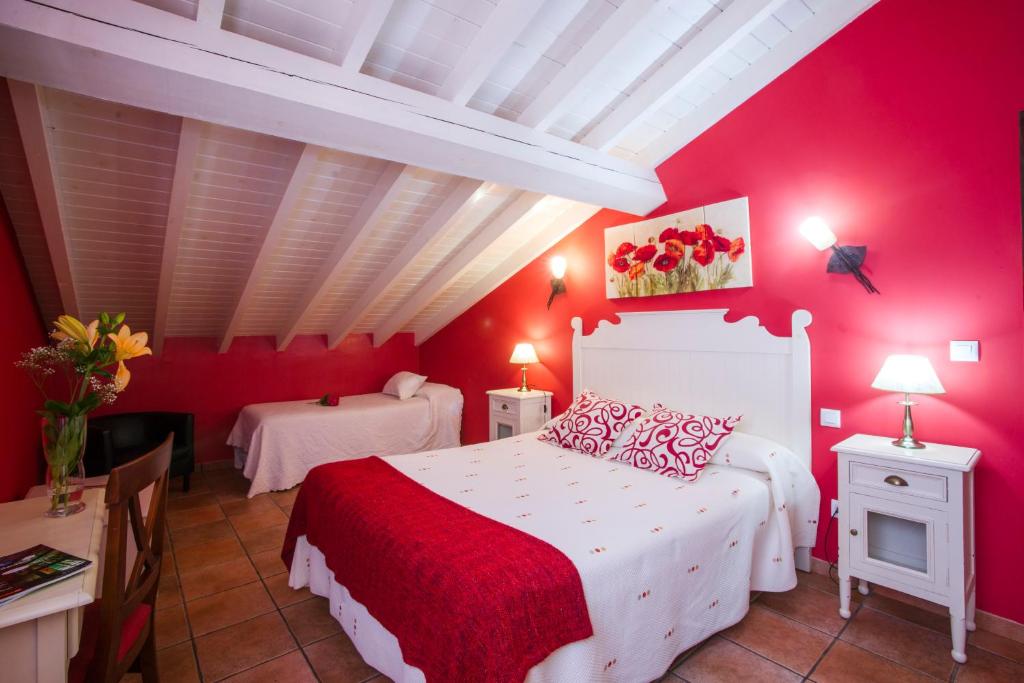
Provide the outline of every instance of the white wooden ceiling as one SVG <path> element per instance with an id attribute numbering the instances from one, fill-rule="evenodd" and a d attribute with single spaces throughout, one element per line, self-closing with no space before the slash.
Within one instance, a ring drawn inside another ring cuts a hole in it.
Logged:
<path id="1" fill-rule="evenodd" d="M 654 168 L 869 7 L 871 0 L 141 0 L 9 0 L 0 6 L 0 165 L 0 192 L 10 213 L 43 314 L 48 320 L 65 310 L 91 319 L 100 310 L 127 311 L 133 327 L 152 329 L 157 350 L 167 336 L 217 336 L 224 351 L 238 335 L 273 335 L 282 350 L 298 334 L 325 334 L 333 347 L 351 332 L 372 333 L 378 345 L 400 331 L 414 332 L 419 344 L 604 206 L 644 214 L 665 200 Z"/>

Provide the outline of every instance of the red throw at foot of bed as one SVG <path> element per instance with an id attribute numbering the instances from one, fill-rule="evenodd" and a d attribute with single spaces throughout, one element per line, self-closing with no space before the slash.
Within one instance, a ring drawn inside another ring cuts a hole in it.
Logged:
<path id="1" fill-rule="evenodd" d="M 321 465 L 309 472 L 293 508 L 282 556 L 289 570 L 297 538 L 303 535 L 323 553 L 338 582 L 399 640 L 405 662 L 422 670 L 428 682 L 522 682 L 531 668 L 563 645 L 592 636 L 592 628 L 578 572 L 570 560 L 551 544 L 473 512 L 431 491 L 376 457 Z"/>

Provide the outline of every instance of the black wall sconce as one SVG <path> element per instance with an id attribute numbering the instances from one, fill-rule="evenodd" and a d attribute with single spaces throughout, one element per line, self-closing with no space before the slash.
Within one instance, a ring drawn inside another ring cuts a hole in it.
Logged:
<path id="1" fill-rule="evenodd" d="M 804 221 L 799 227 L 799 232 L 816 248 L 820 251 L 831 248 L 832 252 L 827 267 L 827 273 L 848 273 L 854 276 L 867 292 L 875 294 L 880 293 L 860 269 L 865 259 L 867 246 L 842 246 L 837 244 L 837 238 L 823 219 L 817 216 L 812 216 Z"/>
<path id="2" fill-rule="evenodd" d="M 551 292 L 547 302 L 547 308 L 549 309 L 554 299 L 557 295 L 566 293 L 566 289 L 564 281 L 564 276 L 566 271 L 567 265 L 566 259 L 561 256 L 554 256 L 550 262 L 550 267 L 552 276 L 551 281 Z"/>

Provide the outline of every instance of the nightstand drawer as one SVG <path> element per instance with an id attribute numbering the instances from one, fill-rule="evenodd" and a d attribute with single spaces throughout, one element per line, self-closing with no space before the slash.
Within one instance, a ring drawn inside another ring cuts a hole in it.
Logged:
<path id="1" fill-rule="evenodd" d="M 947 501 L 947 478 L 944 476 L 880 466 L 863 462 L 851 461 L 849 465 L 849 482 L 851 486 L 877 490 L 904 495 L 908 495 L 943 502 Z"/>
<path id="2" fill-rule="evenodd" d="M 507 399 L 497 396 L 492 396 L 490 402 L 492 413 L 514 417 L 519 415 L 519 408 L 520 402 Z"/>

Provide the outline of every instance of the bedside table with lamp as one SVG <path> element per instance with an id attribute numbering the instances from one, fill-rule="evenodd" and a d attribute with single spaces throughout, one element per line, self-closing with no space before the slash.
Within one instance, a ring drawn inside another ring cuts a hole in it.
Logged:
<path id="1" fill-rule="evenodd" d="M 850 618 L 851 578 L 856 577 L 864 590 L 868 581 L 948 607 L 950 612 L 953 660 L 966 663 L 967 630 L 974 630 L 975 596 L 974 471 L 981 454 L 977 449 L 921 442 L 914 438 L 910 394 L 939 394 L 945 391 L 927 358 L 920 356 L 895 355 L 888 358 L 872 384 L 875 389 L 904 393 L 902 434 L 898 439 L 857 434 L 831 447 L 838 457 L 840 615 Z"/>
<path id="2" fill-rule="evenodd" d="M 521 343 L 516 345 L 509 362 L 518 365 L 522 365 L 522 380 L 519 389 L 500 389 L 487 391 L 489 404 L 489 441 L 504 438 L 539 429 L 551 417 L 551 400 L 552 392 L 529 388 L 527 381 L 527 365 L 540 362 L 532 344 Z"/>

